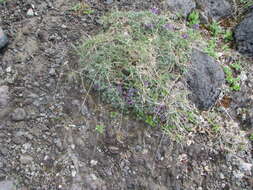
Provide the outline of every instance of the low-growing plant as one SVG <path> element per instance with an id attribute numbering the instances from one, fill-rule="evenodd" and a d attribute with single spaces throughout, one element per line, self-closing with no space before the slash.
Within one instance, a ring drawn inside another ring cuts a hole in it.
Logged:
<path id="1" fill-rule="evenodd" d="M 222 33 L 222 29 L 218 22 L 217 21 L 213 21 L 209 26 L 209 30 L 211 31 L 212 36 L 216 37 L 218 34 Z"/>
<path id="2" fill-rule="evenodd" d="M 88 4 L 84 3 L 78 3 L 74 5 L 71 10 L 80 14 L 88 15 L 93 13 L 94 11 Z"/>
<path id="3" fill-rule="evenodd" d="M 249 140 L 252 141 L 253 141 L 253 133 L 251 133 L 249 137 Z"/>
<path id="4" fill-rule="evenodd" d="M 226 76 L 226 80 L 229 85 L 230 85 L 231 89 L 235 91 L 239 91 L 241 87 L 240 86 L 240 78 L 238 77 L 235 78 L 233 75 L 233 73 L 232 69 L 228 66 L 224 66 L 223 69 Z"/>
<path id="5" fill-rule="evenodd" d="M 145 122 L 150 126 L 171 126 L 182 127 L 182 131 L 188 132 L 185 127 L 189 123 L 195 122 L 194 108 L 188 100 L 189 91 L 180 80 L 189 65 L 191 52 L 191 47 L 194 42 L 192 38 L 186 32 L 176 31 L 173 28 L 173 23 L 166 15 L 158 14 L 154 11 L 132 12 L 119 12 L 117 11 L 105 16 L 100 20 L 103 25 L 103 32 L 87 39 L 83 43 L 78 49 L 79 54 L 81 58 L 81 64 L 83 76 L 95 92 L 99 92 L 103 101 L 117 109 L 133 115 Z M 189 116 L 189 112 L 193 114 Z"/>
<path id="6" fill-rule="evenodd" d="M 218 57 L 218 53 L 216 52 L 217 46 L 216 41 L 218 40 L 215 38 L 213 38 L 208 41 L 208 45 L 205 49 L 205 51 L 208 55 L 213 57 L 216 58 Z"/>
<path id="7" fill-rule="evenodd" d="M 194 11 L 190 13 L 188 17 L 188 25 L 190 26 L 199 25 L 200 22 L 199 13 L 200 12 Z"/>
<path id="8" fill-rule="evenodd" d="M 242 67 L 240 63 L 233 63 L 229 65 L 231 66 L 230 67 L 236 70 L 237 71 L 241 71 L 242 69 Z"/>
<path id="9" fill-rule="evenodd" d="M 253 0 L 239 0 L 239 3 L 243 5 L 243 8 L 248 8 L 253 6 Z"/>
<path id="10" fill-rule="evenodd" d="M 101 125 L 96 125 L 95 129 L 99 134 L 103 134 L 105 129 L 105 126 Z"/>
<path id="11" fill-rule="evenodd" d="M 233 40 L 233 32 L 230 30 L 226 30 L 223 37 L 225 42 L 229 42 Z"/>

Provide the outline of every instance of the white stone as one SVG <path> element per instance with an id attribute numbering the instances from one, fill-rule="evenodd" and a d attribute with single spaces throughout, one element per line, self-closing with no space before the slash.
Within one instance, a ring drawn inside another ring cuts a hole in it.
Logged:
<path id="1" fill-rule="evenodd" d="M 34 12 L 32 8 L 30 8 L 29 10 L 28 8 L 27 15 L 28 16 L 34 16 Z"/>

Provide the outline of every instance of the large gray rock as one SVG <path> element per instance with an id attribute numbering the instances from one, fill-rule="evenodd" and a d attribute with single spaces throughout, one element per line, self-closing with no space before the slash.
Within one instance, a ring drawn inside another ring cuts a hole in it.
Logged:
<path id="1" fill-rule="evenodd" d="M 219 89 L 224 82 L 224 74 L 223 70 L 213 58 L 202 52 L 198 50 L 194 49 L 191 58 L 192 66 L 187 74 L 187 82 L 189 87 L 192 92 L 191 96 L 190 97 L 192 101 L 193 101 L 200 110 L 207 110 L 212 106 L 213 106 L 217 99 L 220 93 L 220 89 Z"/>
<path id="2" fill-rule="evenodd" d="M 196 2 L 197 8 L 201 10 L 202 12 L 201 14 L 209 20 L 219 20 L 223 18 L 228 17 L 232 15 L 234 8 L 233 10 L 232 1 L 230 0 L 195 0 Z"/>
<path id="3" fill-rule="evenodd" d="M 3 31 L 1 27 L 0 28 L 0 49 L 1 49 L 7 45 L 8 41 L 8 39 L 6 35 Z"/>
<path id="4" fill-rule="evenodd" d="M 236 26 L 234 34 L 237 49 L 240 53 L 253 57 L 253 10 Z"/>
<path id="5" fill-rule="evenodd" d="M 233 0 L 166 0 L 165 4 L 166 8 L 175 13 L 179 13 L 183 15 L 185 17 L 195 9 L 196 9 L 200 12 L 201 20 L 202 21 L 206 23 L 210 21 L 219 20 L 226 17 L 231 16 L 234 10 L 232 4 Z"/>
<path id="6" fill-rule="evenodd" d="M 175 13 L 179 13 L 183 15 L 185 17 L 194 9 L 196 8 L 196 4 L 194 0 L 167 0 L 166 3 L 167 8 L 171 11 Z"/>

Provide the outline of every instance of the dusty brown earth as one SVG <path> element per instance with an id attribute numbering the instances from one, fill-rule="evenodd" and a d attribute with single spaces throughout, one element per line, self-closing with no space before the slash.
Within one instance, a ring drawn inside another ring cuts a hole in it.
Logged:
<path id="1" fill-rule="evenodd" d="M 85 1 L 95 12 L 90 15 L 84 15 L 70 9 L 79 1 L 73 0 L 47 0 L 43 1 L 35 0 L 10 0 L 0 5 L 0 23 L 10 39 L 10 44 L 0 55 L 0 86 L 6 85 L 10 94 L 9 105 L 0 114 L 0 186 L 0 190 L 16 189 L 27 190 L 84 190 L 88 189 L 105 190 L 136 189 L 167 190 L 248 190 L 252 189 L 251 146 L 247 141 L 244 148 L 235 152 L 229 152 L 215 135 L 211 135 L 204 131 L 192 136 L 187 142 L 176 142 L 157 129 L 151 128 L 122 114 L 116 116 L 110 114 L 110 107 L 101 104 L 99 98 L 95 98 L 95 94 L 86 95 L 89 89 L 85 88 L 85 81 L 80 80 L 76 71 L 78 67 L 78 58 L 74 50 L 74 46 L 100 30 L 99 17 L 116 6 L 121 9 L 148 9 L 155 6 L 159 7 L 159 1 L 119 1 L 111 4 L 107 1 Z M 105 132 L 101 134 L 94 129 L 98 124 L 106 126 Z M 240 138 L 239 124 L 231 120 L 230 125 L 237 129 Z M 236 139 L 231 139 L 231 147 L 236 143 Z"/>

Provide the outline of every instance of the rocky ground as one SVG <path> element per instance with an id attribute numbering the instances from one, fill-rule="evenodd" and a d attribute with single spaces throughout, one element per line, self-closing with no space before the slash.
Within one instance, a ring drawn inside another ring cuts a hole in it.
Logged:
<path id="1" fill-rule="evenodd" d="M 47 0 L 43 1 L 33 0 L 26 1 L 20 0 L 11 0 L 0 4 L 0 24 L 9 38 L 9 45 L 1 51 L 0 58 L 0 130 L 0 190 L 80 190 L 84 189 L 105 190 L 131 189 L 170 190 L 249 190 L 253 188 L 252 167 L 252 147 L 246 136 L 252 128 L 252 111 L 241 111 L 252 109 L 252 84 L 253 79 L 252 72 L 247 72 L 245 81 L 240 92 L 231 94 L 233 100 L 227 114 L 220 117 L 227 117 L 225 133 L 223 141 L 203 128 L 193 135 L 189 134 L 188 142 L 176 142 L 157 129 L 151 128 L 122 114 L 116 116 L 110 114 L 111 108 L 100 103 L 100 99 L 90 92 L 88 96 L 85 81 L 80 80 L 76 71 L 78 64 L 78 58 L 74 50 L 74 46 L 84 39 L 98 32 L 100 28 L 98 17 L 113 8 L 140 10 L 160 6 L 160 1 L 85 1 L 94 10 L 94 14 L 83 14 L 77 11 L 73 11 L 73 7 L 80 1 L 74 0 Z M 94 129 L 98 124 L 106 126 L 105 133 L 100 133 Z M 239 117 L 238 122 L 234 117 Z"/>

